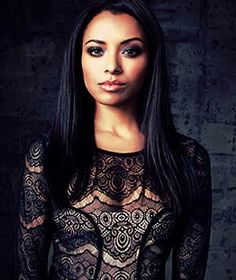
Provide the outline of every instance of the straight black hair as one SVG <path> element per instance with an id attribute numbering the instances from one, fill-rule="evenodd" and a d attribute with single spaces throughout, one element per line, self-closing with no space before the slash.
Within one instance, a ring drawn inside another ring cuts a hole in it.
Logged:
<path id="1" fill-rule="evenodd" d="M 150 56 L 150 61 L 148 73 L 143 92 L 140 97 L 138 109 L 138 125 L 145 138 L 144 154 L 146 171 L 150 176 L 156 190 L 160 197 L 167 200 L 169 205 L 179 217 L 185 209 L 193 207 L 196 199 L 195 177 L 191 165 L 183 152 L 180 142 L 181 134 L 177 133 L 171 114 L 169 96 L 169 81 L 166 61 L 164 33 L 156 17 L 149 7 L 142 0 L 106 0 L 104 1 L 95 1 L 78 16 L 78 20 L 65 51 L 58 102 L 57 113 L 49 137 L 49 142 L 46 155 L 46 171 L 53 200 L 59 208 L 70 204 L 69 199 L 73 199 L 78 198 L 86 186 L 86 182 L 95 147 L 94 122 L 95 103 L 84 84 L 81 64 L 82 44 L 83 33 L 87 25 L 95 16 L 103 11 L 109 11 L 114 14 L 126 13 L 132 16 L 140 23 L 147 39 Z M 69 198 L 68 189 L 70 182 L 76 173 L 78 181 L 74 184 L 75 189 L 71 190 Z"/>

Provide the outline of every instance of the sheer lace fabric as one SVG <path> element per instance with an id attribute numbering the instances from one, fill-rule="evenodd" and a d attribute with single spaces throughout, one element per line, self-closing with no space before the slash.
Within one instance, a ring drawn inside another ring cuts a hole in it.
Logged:
<path id="1" fill-rule="evenodd" d="M 204 279 L 209 243 L 211 218 L 211 181 L 209 156 L 202 146 L 192 139 L 183 136 L 183 145 L 193 164 L 202 194 L 208 203 L 203 204 L 199 201 L 199 208 L 193 216 L 181 226 L 171 210 L 153 189 L 151 183 L 144 170 L 144 160 L 142 151 L 122 154 L 96 149 L 86 190 L 78 201 L 71 201 L 71 206 L 63 209 L 58 209 L 51 204 L 50 195 L 43 171 L 43 156 L 47 140 L 39 139 L 32 144 L 26 158 L 24 181 L 21 193 L 20 206 L 20 218 L 18 250 L 19 254 L 20 279 L 79 279 L 83 280 L 92 279 L 111 280 L 134 279 L 138 280 L 153 279 L 165 279 L 165 264 L 171 250 L 173 247 L 173 279 Z M 47 258 L 50 242 L 53 242 L 54 252 L 49 275 L 47 275 Z M 75 186 L 76 173 L 68 188 L 68 192 L 72 191 Z"/>

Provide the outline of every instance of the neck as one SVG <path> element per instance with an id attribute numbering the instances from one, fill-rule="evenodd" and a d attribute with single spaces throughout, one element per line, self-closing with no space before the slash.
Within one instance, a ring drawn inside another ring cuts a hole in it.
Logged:
<path id="1" fill-rule="evenodd" d="M 95 131 L 109 132 L 115 135 L 123 137 L 125 136 L 128 137 L 132 135 L 133 133 L 137 133 L 139 130 L 137 122 L 137 114 L 135 105 L 126 107 L 124 106 L 111 106 L 105 105 L 98 103 L 96 103 L 95 115 L 94 119 Z"/>

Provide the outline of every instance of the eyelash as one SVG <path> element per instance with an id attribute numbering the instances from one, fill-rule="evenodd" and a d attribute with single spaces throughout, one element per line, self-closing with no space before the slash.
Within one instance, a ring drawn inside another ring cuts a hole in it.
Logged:
<path id="1" fill-rule="evenodd" d="M 123 53 L 131 50 L 132 52 L 136 52 L 136 54 L 132 55 L 128 55 L 128 57 L 136 57 L 141 54 L 143 50 L 139 47 L 130 47 L 121 52 Z M 89 47 L 87 50 L 87 51 L 90 55 L 94 57 L 98 57 L 100 56 L 99 54 L 97 55 L 92 54 L 92 52 L 102 50 L 102 48 L 98 47 Z"/>

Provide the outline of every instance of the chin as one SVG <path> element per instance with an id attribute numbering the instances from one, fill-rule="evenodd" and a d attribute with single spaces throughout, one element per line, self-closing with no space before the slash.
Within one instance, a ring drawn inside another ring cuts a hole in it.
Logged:
<path id="1" fill-rule="evenodd" d="M 97 104 L 98 103 L 105 105 L 110 105 L 114 104 L 114 105 L 118 103 L 123 102 L 127 97 L 124 93 L 114 92 L 108 92 L 100 91 L 96 91 L 96 94 L 91 94 Z"/>
<path id="2" fill-rule="evenodd" d="M 101 104 L 107 106 L 121 107 L 122 106 L 132 106 L 132 105 L 135 100 L 134 96 L 122 96 L 122 98 L 118 96 L 114 97 L 104 98 L 96 98 L 95 101 L 96 103 Z"/>
<path id="3" fill-rule="evenodd" d="M 112 106 L 116 107 L 121 105 L 125 103 L 125 101 L 121 100 L 108 100 L 102 99 L 104 100 L 99 99 L 95 99 L 96 104 L 99 104 L 107 106 Z"/>

